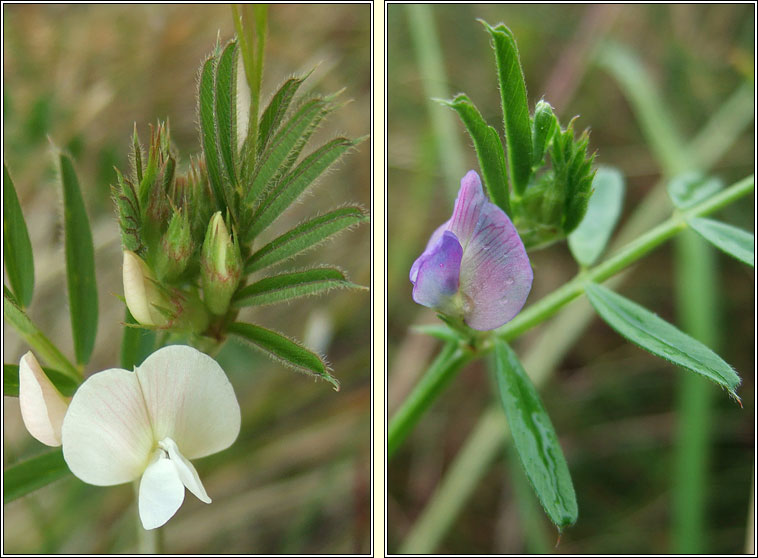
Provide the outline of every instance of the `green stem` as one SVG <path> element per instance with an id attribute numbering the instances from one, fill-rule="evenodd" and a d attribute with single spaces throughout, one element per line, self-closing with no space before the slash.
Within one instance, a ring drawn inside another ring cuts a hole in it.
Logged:
<path id="1" fill-rule="evenodd" d="M 702 377 L 679 370 L 679 383 L 677 397 L 677 429 L 672 486 L 672 552 L 678 554 L 694 554 L 706 552 L 707 524 L 705 514 L 708 491 L 708 470 L 711 434 L 713 386 Z M 675 246 L 677 314 L 683 330 L 716 351 L 719 344 L 717 322 L 719 294 L 714 250 L 693 231 L 687 231 L 676 238 Z"/>
<path id="2" fill-rule="evenodd" d="M 495 333 L 507 341 L 511 340 L 547 319 L 572 300 L 581 295 L 587 282 L 602 282 L 622 271 L 677 233 L 687 228 L 685 218 L 707 215 L 720 209 L 750 192 L 754 185 L 754 177 L 750 176 L 684 212 L 677 212 L 666 221 L 629 243 L 605 261 L 580 273 L 573 279 L 529 307 Z M 421 416 L 459 369 L 466 363 L 489 352 L 492 344 L 484 343 L 476 350 L 465 352 L 459 348 L 454 358 L 455 345 L 449 344 L 431 366 L 420 382 L 414 389 L 391 420 L 388 432 L 388 459 L 392 458 L 395 451 Z"/>
<path id="3" fill-rule="evenodd" d="M 70 377 L 78 383 L 83 379 L 83 370 L 73 365 L 62 353 L 37 327 L 28 317 L 6 294 L 4 300 L 4 316 L 7 322 L 11 324 L 31 348 L 51 367 L 56 369 Z"/>
<path id="4" fill-rule="evenodd" d="M 389 424 L 388 432 L 387 453 L 389 460 L 405 439 L 422 415 L 450 381 L 462 367 L 476 356 L 475 352 L 464 348 L 457 343 L 449 342 L 424 375 L 419 383 L 395 414 Z"/>

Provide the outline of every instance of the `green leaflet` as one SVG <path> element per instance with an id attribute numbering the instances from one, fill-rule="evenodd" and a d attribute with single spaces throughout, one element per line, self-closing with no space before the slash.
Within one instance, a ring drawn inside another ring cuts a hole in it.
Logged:
<path id="1" fill-rule="evenodd" d="M 493 28 L 483 20 L 479 20 L 491 36 L 496 59 L 506 141 L 511 184 L 515 192 L 519 195 L 523 194 L 531 176 L 532 168 L 532 137 L 525 82 L 515 39 L 511 31 L 502 23 Z"/>
<path id="2" fill-rule="evenodd" d="M 575 523 L 578 516 L 578 508 L 575 493 L 567 464 L 549 417 L 534 386 L 529 379 L 517 356 L 507 344 L 499 338 L 495 338 L 495 366 L 498 391 L 512 435 L 514 444 L 526 473 L 546 513 L 559 529 Z"/>
<path id="3" fill-rule="evenodd" d="M 258 155 L 260 156 L 268 144 L 271 137 L 278 129 L 299 87 L 308 76 L 309 74 L 300 78 L 290 78 L 282 85 L 272 98 L 264 112 L 260 121 L 258 142 L 257 145 Z"/>
<path id="4" fill-rule="evenodd" d="M 253 218 L 249 234 L 253 237 L 258 235 L 267 227 L 288 207 L 332 164 L 349 149 L 361 142 L 364 138 L 353 140 L 345 138 L 336 138 L 308 155 L 303 161 L 277 184 L 275 188 L 270 189 L 265 195 Z"/>
<path id="5" fill-rule="evenodd" d="M 120 367 L 127 370 L 132 370 L 135 366 L 139 366 L 144 360 L 154 350 L 156 334 L 155 331 L 136 327 L 137 323 L 126 307 L 125 312 L 125 325 L 122 339 L 120 357 Z"/>
<path id="6" fill-rule="evenodd" d="M 697 171 L 691 171 L 679 175 L 670 180 L 667 186 L 667 191 L 675 206 L 681 210 L 687 209 L 710 197 L 723 189 L 723 183 L 719 179 L 712 177 L 708 177 Z"/>
<path id="7" fill-rule="evenodd" d="M 221 209 L 226 202 L 228 206 L 230 200 L 226 200 L 223 185 L 223 179 L 221 171 L 221 163 L 217 147 L 217 132 L 215 124 L 214 99 L 214 72 L 216 65 L 216 57 L 210 56 L 203 65 L 201 73 L 198 97 L 198 105 L 201 134 L 201 143 L 203 148 L 208 176 L 215 199 L 215 209 Z"/>
<path id="8" fill-rule="evenodd" d="M 227 179 L 224 183 L 229 185 L 233 188 L 237 183 L 236 170 L 237 133 L 236 128 L 237 122 L 236 109 L 237 103 L 236 99 L 237 93 L 237 61 L 238 53 L 236 41 L 231 41 L 226 47 L 220 57 L 216 69 L 216 76 L 215 113 L 218 136 L 218 146 L 221 156 L 221 160 L 226 171 Z M 228 189 L 225 194 L 229 201 L 234 200 L 232 191 Z"/>
<path id="9" fill-rule="evenodd" d="M 368 221 L 369 217 L 360 207 L 352 206 L 346 206 L 309 220 L 288 231 L 260 249 L 251 256 L 246 263 L 245 274 L 252 273 L 279 262 L 283 261 L 318 245 L 331 236 L 360 223 Z"/>
<path id="10" fill-rule="evenodd" d="M 20 303 L 22 307 L 28 307 L 32 300 L 34 285 L 34 269 L 33 254 L 27 228 L 13 182 L 5 165 L 4 164 L 3 189 L 3 238 L 4 262 L 9 281 L 15 297 Z"/>
<path id="11" fill-rule="evenodd" d="M 754 235 L 730 225 L 713 220 L 704 218 L 693 218 L 687 219 L 688 225 L 696 232 L 716 247 L 728 254 L 748 265 L 754 268 Z"/>
<path id="12" fill-rule="evenodd" d="M 624 191 L 624 177 L 618 169 L 610 167 L 599 167 L 593 181 L 593 193 L 589 201 L 586 213 L 580 224 L 568 237 L 568 243 L 574 257 L 579 264 L 585 267 L 591 267 L 602 253 L 614 229 L 622 210 Z"/>
<path id="13" fill-rule="evenodd" d="M 49 379 L 62 395 L 67 397 L 72 396 L 79 384 L 69 376 L 55 369 L 47 367 L 42 367 L 43 371 Z M 3 394 L 6 396 L 18 397 L 19 391 L 19 365 L 15 364 L 3 364 Z"/>
<path id="14" fill-rule="evenodd" d="M 4 486 L 4 503 L 8 503 L 47 485 L 71 473 L 63 458 L 62 449 L 58 449 L 39 455 L 25 461 L 14 464 L 5 469 L 3 474 Z"/>
<path id="15" fill-rule="evenodd" d="M 473 141 L 486 188 L 493 203 L 499 206 L 505 213 L 510 215 L 509 194 L 506 178 L 506 168 L 503 148 L 499 136 L 494 128 L 487 125 L 479 111 L 466 95 L 460 94 L 451 101 L 446 101 L 442 103 L 456 111 L 466 127 Z"/>
<path id="16" fill-rule="evenodd" d="M 349 281 L 340 270 L 332 268 L 316 268 L 308 270 L 281 274 L 267 277 L 242 289 L 235 294 L 233 301 L 235 307 L 257 306 L 277 303 L 305 296 L 321 294 L 335 288 L 342 288 L 361 287 Z"/>
<path id="17" fill-rule="evenodd" d="M 335 391 L 339 391 L 339 381 L 331 375 L 330 369 L 323 358 L 290 339 L 274 331 L 251 324 L 236 322 L 229 326 L 228 331 L 242 339 L 249 342 L 279 362 L 298 371 L 324 379 L 334 386 Z"/>
<path id="18" fill-rule="evenodd" d="M 88 219 L 76 174 L 70 158 L 63 154 L 59 154 L 60 174 L 63 190 L 65 245 L 66 264 L 71 321 L 76 359 L 79 364 L 85 364 L 89 361 L 94 345 L 98 320 L 98 302 L 94 258 L 94 248 Z"/>
<path id="19" fill-rule="evenodd" d="M 729 394 L 739 402 L 740 400 L 735 391 L 741 381 L 734 369 L 710 349 L 644 308 L 604 287 L 590 282 L 584 288 L 590 302 L 603 320 L 625 338 L 644 349 L 677 365 L 704 376 L 728 390 Z"/>
<path id="20" fill-rule="evenodd" d="M 303 104 L 300 108 L 274 137 L 265 152 L 261 155 L 256 173 L 245 199 L 247 205 L 252 205 L 266 189 L 274 178 L 282 175 L 297 156 L 314 129 L 328 112 L 328 104 L 324 99 L 315 98 Z"/>
<path id="21" fill-rule="evenodd" d="M 39 357 L 54 368 L 59 370 L 78 382 L 81 378 L 81 373 L 37 327 L 6 293 L 4 293 L 4 316 L 8 323 L 13 326 L 35 353 Z"/>

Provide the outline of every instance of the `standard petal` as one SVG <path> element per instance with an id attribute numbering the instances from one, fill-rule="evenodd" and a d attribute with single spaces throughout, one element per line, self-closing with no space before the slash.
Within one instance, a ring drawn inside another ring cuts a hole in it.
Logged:
<path id="1" fill-rule="evenodd" d="M 192 459 L 212 454 L 229 447 L 239 434 L 241 420 L 240 409 L 234 391 L 222 368 L 212 358 L 189 346 L 173 345 L 162 348 L 150 355 L 136 371 L 151 421 L 156 440 L 167 438 L 173 439 L 187 458 Z"/>
<path id="2" fill-rule="evenodd" d="M 20 408 L 24 424 L 31 435 L 44 444 L 55 447 L 61 445 L 61 429 L 65 413 L 68 407 L 68 402 L 50 381 L 31 352 L 27 352 L 21 359 L 19 365 L 19 398 Z"/>
<path id="3" fill-rule="evenodd" d="M 63 455 L 71 471 L 84 482 L 100 486 L 114 485 L 135 480 L 141 475 L 148 463 L 155 444 L 142 393 L 135 373 L 121 369 L 109 369 L 90 376 L 76 391 L 63 421 L 62 434 Z"/>
<path id="4" fill-rule="evenodd" d="M 461 186 L 455 204 L 453 214 L 448 226 L 449 230 L 455 234 L 465 251 L 475 232 L 481 216 L 481 212 L 484 207 L 490 204 L 484 194 L 479 176 L 476 172 L 471 170 L 461 179 Z"/>
<path id="5" fill-rule="evenodd" d="M 166 523 L 176 512 L 183 502 L 185 490 L 177 469 L 171 459 L 167 458 L 163 452 L 159 450 L 159 456 L 146 469 L 140 481 L 138 503 L 139 514 L 144 529 L 148 530 L 160 527 Z"/>
<path id="6" fill-rule="evenodd" d="M 514 226 L 508 217 L 500 208 L 488 202 L 481 207 L 479 218 L 469 241 L 465 247 L 461 264 L 460 288 L 463 298 L 464 320 L 471 327 L 478 330 L 492 330 L 509 321 L 521 310 L 531 289 L 533 274 L 525 248 Z"/>
<path id="7" fill-rule="evenodd" d="M 413 300 L 419 304 L 446 312 L 452 311 L 452 299 L 458 290 L 461 261 L 463 250 L 456 236 L 451 231 L 444 231 L 435 245 L 417 260 L 416 278 L 413 291 Z"/>
<path id="8" fill-rule="evenodd" d="M 208 495 L 203 485 L 195 468 L 190 461 L 183 456 L 176 444 L 171 438 L 166 438 L 159 442 L 159 447 L 167 452 L 169 456 L 176 468 L 180 479 L 185 487 L 191 491 L 196 497 L 205 503 L 210 504 L 212 500 Z"/>

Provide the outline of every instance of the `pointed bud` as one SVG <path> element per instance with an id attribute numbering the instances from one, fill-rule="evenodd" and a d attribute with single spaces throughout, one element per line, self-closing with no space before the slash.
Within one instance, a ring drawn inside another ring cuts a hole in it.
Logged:
<path id="1" fill-rule="evenodd" d="M 142 325 L 163 327 L 168 324 L 169 320 L 158 308 L 172 308 L 170 303 L 155 280 L 151 270 L 143 260 L 133 252 L 126 250 L 124 252 L 123 272 L 124 294 L 127 306 L 134 319 Z"/>
<path id="2" fill-rule="evenodd" d="M 168 229 L 161 239 L 161 247 L 156 256 L 155 268 L 158 277 L 164 281 L 172 281 L 181 275 L 189 262 L 193 249 L 189 220 L 185 211 L 174 211 Z"/>
<path id="3" fill-rule="evenodd" d="M 61 446 L 61 430 L 63 419 L 68 407 L 69 400 L 58 391 L 46 375 L 31 352 L 27 352 L 21 359 L 19 363 L 19 399 L 22 418 L 27 429 L 32 436 L 44 444 L 55 447 Z"/>
<path id="4" fill-rule="evenodd" d="M 202 250 L 202 279 L 205 304 L 211 312 L 217 315 L 222 315 L 227 311 L 231 298 L 240 281 L 242 264 L 240 250 L 235 237 L 234 242 L 229 234 L 221 212 L 216 212 L 211 219 L 206 234 Z"/>

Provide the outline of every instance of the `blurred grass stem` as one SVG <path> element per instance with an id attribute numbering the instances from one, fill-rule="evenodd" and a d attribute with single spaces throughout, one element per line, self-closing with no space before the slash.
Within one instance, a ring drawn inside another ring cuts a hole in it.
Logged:
<path id="1" fill-rule="evenodd" d="M 450 98 L 443 62 L 441 47 L 434 22 L 433 12 L 430 6 L 425 4 L 410 4 L 405 6 L 412 41 L 422 83 L 429 117 L 441 167 L 448 198 L 455 199 L 464 170 L 463 150 L 453 112 L 432 101 L 433 98 L 444 99 Z"/>

